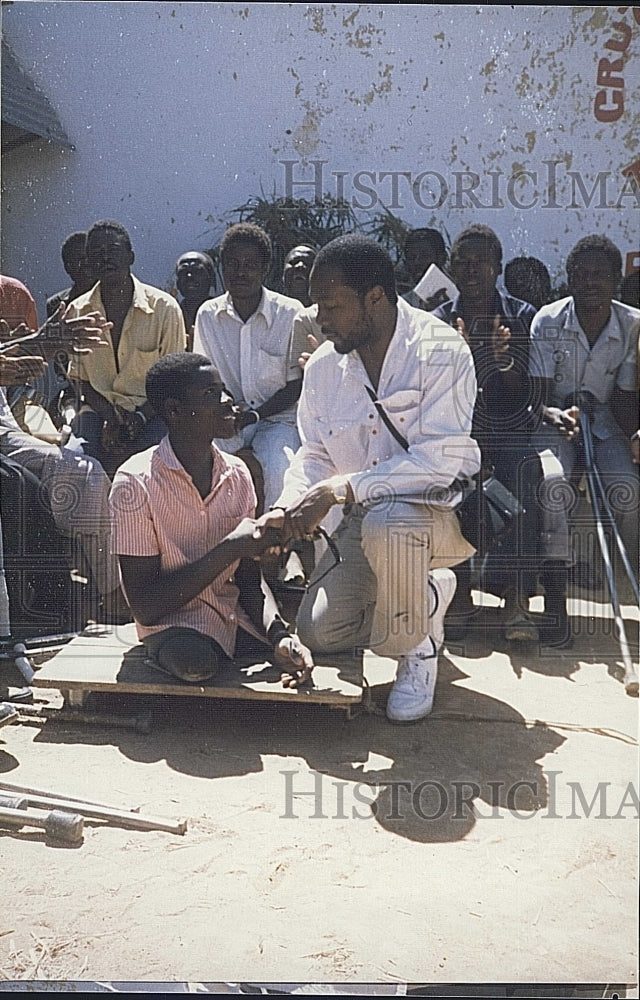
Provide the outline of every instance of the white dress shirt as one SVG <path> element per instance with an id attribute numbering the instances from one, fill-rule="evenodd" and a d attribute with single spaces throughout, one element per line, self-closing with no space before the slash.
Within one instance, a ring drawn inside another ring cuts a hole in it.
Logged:
<path id="1" fill-rule="evenodd" d="M 230 294 L 226 293 L 204 303 L 197 313 L 194 329 L 194 352 L 207 356 L 217 368 L 227 389 L 237 402 L 243 402 L 252 409 L 259 407 L 289 382 L 301 378 L 302 372 L 292 351 L 293 321 L 304 309 L 298 301 L 264 288 L 259 306 L 245 322 L 236 312 Z M 269 419 L 294 424 L 296 419 L 295 405 Z"/>
<path id="2" fill-rule="evenodd" d="M 477 388 L 474 364 L 469 348 L 457 331 L 428 313 L 417 311 L 399 298 L 396 327 L 381 369 L 377 395 L 391 421 L 410 445 L 407 451 L 392 435 L 377 412 L 364 386 L 372 385 L 357 351 L 340 356 L 328 341 L 315 352 L 306 365 L 297 421 L 302 444 L 286 475 L 279 505 L 287 506 L 317 482 L 339 475 L 349 479 L 356 501 L 365 505 L 393 497 L 453 506 L 461 497 L 453 482 L 475 475 L 480 466 L 480 450 L 470 435 Z"/>

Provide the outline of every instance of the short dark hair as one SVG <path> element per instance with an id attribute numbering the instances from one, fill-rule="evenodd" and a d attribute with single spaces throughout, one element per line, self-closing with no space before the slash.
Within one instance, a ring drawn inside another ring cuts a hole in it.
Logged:
<path id="1" fill-rule="evenodd" d="M 61 254 L 62 260 L 65 270 L 76 262 L 85 254 L 87 234 L 85 231 L 79 231 L 70 234 L 64 241 L 61 248 Z"/>
<path id="2" fill-rule="evenodd" d="M 411 244 L 424 243 L 429 244 L 434 253 L 434 257 L 444 263 L 447 257 L 447 252 L 445 242 L 443 236 L 438 230 L 431 228 L 417 228 L 408 230 L 405 236 L 404 245 L 404 251 Z"/>
<path id="3" fill-rule="evenodd" d="M 302 244 L 297 244 L 289 250 L 285 256 L 284 261 L 285 265 L 288 261 L 293 253 L 303 251 L 309 251 L 314 254 L 314 259 L 317 254 L 317 249 L 306 242 Z"/>
<path id="4" fill-rule="evenodd" d="M 223 262 L 225 256 L 232 247 L 238 244 L 249 244 L 259 251 L 262 257 L 265 267 L 270 265 L 272 254 L 272 244 L 268 233 L 263 229 L 255 224 L 243 222 L 235 224 L 228 228 L 224 235 L 220 245 L 220 257 Z"/>
<path id="5" fill-rule="evenodd" d="M 314 264 L 313 271 L 322 269 L 335 269 L 341 272 L 345 285 L 355 290 L 361 298 L 376 285 L 382 287 L 390 303 L 395 304 L 397 300 L 394 266 L 391 257 L 381 245 L 368 237 L 355 233 L 343 235 L 324 245 L 319 251 Z"/>
<path id="6" fill-rule="evenodd" d="M 548 302 L 551 294 L 551 279 L 548 269 L 542 261 L 534 257 L 524 256 L 518 256 L 506 263 L 504 270 L 504 282 L 509 294 L 524 301 L 529 302 L 539 308 Z"/>
<path id="7" fill-rule="evenodd" d="M 195 373 L 204 367 L 215 368 L 210 359 L 203 355 L 186 352 L 180 352 L 162 356 L 152 364 L 146 375 L 145 388 L 147 399 L 157 414 L 161 413 L 163 403 L 170 397 L 185 399 L 190 381 Z"/>
<path id="8" fill-rule="evenodd" d="M 211 279 L 212 284 L 215 278 L 215 265 L 210 255 L 203 251 L 186 251 L 181 254 L 176 262 L 176 270 L 180 261 L 184 256 L 195 255 L 203 258 L 203 262 Z"/>
<path id="9" fill-rule="evenodd" d="M 456 237 L 451 249 L 450 260 L 454 265 L 456 256 L 462 249 L 465 244 L 470 242 L 483 243 L 491 256 L 501 269 L 502 263 L 502 245 L 496 233 L 488 226 L 478 223 L 474 223 L 462 230 Z"/>
<path id="10" fill-rule="evenodd" d="M 567 257 L 566 266 L 567 277 L 571 278 L 571 274 L 578 268 L 581 257 L 596 254 L 606 259 L 616 276 L 622 277 L 622 256 L 620 251 L 612 241 L 604 235 L 592 234 L 579 240 L 572 249 Z"/>
<path id="11" fill-rule="evenodd" d="M 109 231 L 115 232 L 126 244 L 127 249 L 131 251 L 132 247 L 131 239 L 127 231 L 122 224 L 114 220 L 100 220 L 92 225 L 86 235 L 87 245 L 98 232 Z"/>

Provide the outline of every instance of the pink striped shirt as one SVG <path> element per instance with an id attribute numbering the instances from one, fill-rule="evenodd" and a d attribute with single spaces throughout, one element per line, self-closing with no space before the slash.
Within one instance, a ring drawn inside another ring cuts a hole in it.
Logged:
<path id="1" fill-rule="evenodd" d="M 136 455 L 124 463 L 116 473 L 110 495 L 112 526 L 112 551 L 117 555 L 140 556 L 161 556 L 162 570 L 171 571 L 200 559 L 236 527 L 244 517 L 253 517 L 256 504 L 255 491 L 246 465 L 234 455 L 224 454 L 212 444 L 214 461 L 210 494 L 203 500 L 190 477 L 178 460 L 166 436 L 158 446 Z M 238 563 L 234 562 L 194 599 L 153 627 L 136 623 L 139 639 L 172 626 L 189 627 L 214 638 L 229 656 L 233 656 L 238 624 L 253 634 L 258 634 L 238 602 L 239 590 L 232 581 Z"/>

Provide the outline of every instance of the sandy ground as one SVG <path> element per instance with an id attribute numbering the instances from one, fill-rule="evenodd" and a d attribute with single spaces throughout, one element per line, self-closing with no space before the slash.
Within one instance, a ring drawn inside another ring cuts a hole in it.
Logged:
<path id="1" fill-rule="evenodd" d="M 0 924 L 0 966 L 4 980 L 447 982 L 637 983 L 637 700 L 626 697 L 615 668 L 619 654 L 602 606 L 575 604 L 581 635 L 567 654 L 491 652 L 484 639 L 441 654 L 435 714 L 412 727 L 391 727 L 381 715 L 363 713 L 348 722 L 343 713 L 313 706 L 152 698 L 157 717 L 150 736 L 119 728 L 53 723 L 6 726 L 0 734 L 0 778 L 189 821 L 186 835 L 125 830 L 88 821 L 81 847 L 51 847 L 40 832 L 0 832 L 0 863 L 5 891 Z M 383 707 L 394 664 L 367 659 L 374 706 Z M 145 701 L 130 697 L 126 711 Z"/>

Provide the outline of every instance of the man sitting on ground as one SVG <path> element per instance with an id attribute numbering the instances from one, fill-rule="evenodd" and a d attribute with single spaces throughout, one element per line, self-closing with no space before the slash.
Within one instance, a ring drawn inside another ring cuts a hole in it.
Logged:
<path id="1" fill-rule="evenodd" d="M 117 620 L 127 613 L 119 588 L 117 566 L 110 550 L 110 526 L 108 506 L 109 479 L 97 461 L 67 448 L 45 442 L 22 430 L 17 423 L 7 402 L 4 390 L 0 387 L 0 452 L 19 468 L 36 477 L 43 488 L 41 498 L 50 508 L 57 528 L 64 535 L 78 541 L 86 558 L 103 602 L 101 617 L 102 621 Z M 73 349 L 82 350 L 107 350 L 105 337 L 108 327 L 104 318 L 96 314 L 89 314 L 58 324 L 47 323 L 38 338 L 27 341 L 25 347 L 31 351 L 41 349 L 45 352 Z M 18 348 L 0 352 L 0 386 L 21 385 L 42 375 L 45 368 L 45 360 L 36 354 L 16 355 Z M 10 330 L 6 325 L 1 335 L 5 342 L 13 335 L 19 335 L 26 330 Z"/>
<path id="2" fill-rule="evenodd" d="M 622 257 L 617 247 L 606 236 L 592 235 L 579 240 L 568 255 L 566 267 L 570 296 L 545 306 L 537 313 L 531 327 L 532 344 L 531 373 L 542 394 L 544 427 L 534 436 L 539 452 L 549 449 L 559 462 L 558 472 L 566 489 L 578 460 L 579 406 L 585 407 L 591 421 L 596 462 L 608 493 L 618 527 L 634 570 L 638 568 L 638 511 L 640 507 L 640 479 L 633 458 L 633 441 L 638 428 L 637 364 L 640 311 L 614 299 L 622 277 Z M 568 534 L 567 514 L 564 509 L 562 525 L 564 533 Z"/>
<path id="3" fill-rule="evenodd" d="M 526 256 L 512 258 L 504 267 L 504 285 L 511 296 L 529 303 L 537 310 L 550 301 L 552 297 L 551 290 L 551 280 L 549 272 L 545 264 L 537 258 Z"/>
<path id="4" fill-rule="evenodd" d="M 538 487 L 543 473 L 530 436 L 539 418 L 539 405 L 529 377 L 529 328 L 536 310 L 530 304 L 498 291 L 496 284 L 502 268 L 502 247 L 494 230 L 476 223 L 463 230 L 454 241 L 451 251 L 451 272 L 460 293 L 433 313 L 460 331 L 471 347 L 480 390 L 474 414 L 474 434 L 481 448 L 483 460 L 482 481 L 492 476 L 515 496 L 524 511 L 505 538 L 494 538 L 490 514 L 482 489 L 477 490 L 465 532 L 482 557 L 489 555 L 481 585 L 504 599 L 504 636 L 509 641 L 535 641 L 540 638 L 539 629 L 529 612 L 528 601 L 536 592 L 538 562 L 546 561 L 544 569 L 545 594 L 550 601 L 564 606 L 564 580 L 557 563 L 539 544 Z M 458 598 L 451 610 L 458 618 L 457 624 L 448 626 L 448 638 L 461 637 L 477 612 L 471 601 L 471 565 L 458 566 Z"/>
<path id="5" fill-rule="evenodd" d="M 404 252 L 404 260 L 412 285 L 411 289 L 402 296 L 411 305 L 426 311 L 433 311 L 450 297 L 445 288 L 436 289 L 426 301 L 415 292 L 415 287 L 433 263 L 443 272 L 447 261 L 447 251 L 443 237 L 436 229 L 430 228 L 410 229 L 405 237 Z"/>
<path id="6" fill-rule="evenodd" d="M 73 282 L 71 286 L 49 297 L 46 302 L 46 311 L 47 317 L 53 316 L 57 311 L 62 303 L 66 305 L 91 289 L 95 283 L 93 273 L 90 268 L 86 254 L 86 232 L 76 232 L 68 236 L 61 247 L 61 255 L 64 269 Z"/>
<path id="7" fill-rule="evenodd" d="M 176 300 L 164 291 L 142 283 L 129 270 L 135 259 L 129 235 L 122 225 L 111 220 L 93 224 L 87 235 L 87 257 L 97 281 L 93 289 L 70 304 L 72 316 L 98 311 L 111 323 L 111 349 L 73 360 L 69 374 L 83 403 L 71 426 L 76 436 L 85 440 L 84 452 L 99 459 L 110 475 L 127 456 L 159 442 L 166 430 L 147 402 L 144 387 L 146 373 L 154 360 L 163 355 L 185 349 L 186 337 L 182 313 Z"/>
<path id="8" fill-rule="evenodd" d="M 0 317 L 6 322 L 8 330 L 13 330 L 23 323 L 30 329 L 34 330 L 38 328 L 38 321 L 35 301 L 28 288 L 18 279 L 0 274 Z"/>
<path id="9" fill-rule="evenodd" d="M 317 319 L 317 306 L 310 301 L 309 280 L 311 271 L 317 252 L 309 247 L 297 246 L 286 256 L 283 274 L 283 284 L 286 294 L 298 299 L 305 307 L 294 319 L 291 353 L 292 360 L 296 358 L 302 370 L 311 354 L 325 339 Z"/>
<path id="10" fill-rule="evenodd" d="M 177 260 L 175 269 L 177 289 L 182 297 L 180 304 L 184 319 L 188 341 L 187 348 L 192 350 L 193 342 L 193 331 L 196 315 L 201 305 L 210 298 L 211 285 L 215 282 L 215 269 L 213 261 L 208 254 L 196 251 L 190 251 L 181 255 Z"/>
<path id="11" fill-rule="evenodd" d="M 61 249 L 61 255 L 64 269 L 73 282 L 71 286 L 49 297 L 46 301 L 46 318 L 54 317 L 61 306 L 66 307 L 69 303 L 90 290 L 95 285 L 95 280 L 89 267 L 86 255 L 86 232 L 80 231 L 71 234 L 64 242 Z M 42 382 L 36 386 L 35 399 L 39 397 L 50 415 L 56 427 L 60 427 L 64 419 L 63 414 L 68 407 L 73 415 L 75 411 L 75 394 L 68 380 L 64 353 L 60 359 L 55 358 L 50 362 Z"/>
<path id="12" fill-rule="evenodd" d="M 311 276 L 311 297 L 318 305 L 318 319 L 328 340 L 311 356 L 306 367 L 298 418 L 302 444 L 289 469 L 278 505 L 286 509 L 284 536 L 309 539 L 331 509 L 339 505 L 344 515 L 333 536 L 343 561 L 335 565 L 330 550 L 319 560 L 301 604 L 296 624 L 302 640 L 314 651 L 353 652 L 366 647 L 381 655 L 398 658 L 398 674 L 387 703 L 387 718 L 399 722 L 417 721 L 430 713 L 434 697 L 438 651 L 442 644 L 444 614 L 456 587 L 452 567 L 474 551 L 461 535 L 453 508 L 460 497 L 459 481 L 477 472 L 480 453 L 470 434 L 475 388 L 472 357 L 459 334 L 397 298 L 393 262 L 379 243 L 354 234 L 334 240 L 319 251 Z"/>
<path id="13" fill-rule="evenodd" d="M 284 262 L 282 278 L 284 293 L 288 296 L 297 300 L 306 308 L 312 304 L 309 296 L 309 278 L 317 251 L 308 245 L 299 245 L 292 248 L 286 256 Z"/>
<path id="14" fill-rule="evenodd" d="M 208 358 L 197 354 L 179 353 L 157 360 L 146 375 L 146 398 L 168 426 L 168 435 L 154 448 L 130 458 L 116 473 L 110 497 L 113 520 L 113 549 L 119 556 L 123 587 L 136 622 L 139 637 L 163 671 L 197 684 L 212 678 L 226 658 L 254 649 L 258 661 L 272 653 L 275 663 L 288 673 L 285 682 L 294 687 L 308 679 L 313 664 L 309 652 L 287 629 L 254 559 L 280 543 L 281 512 L 270 512 L 258 521 L 254 519 L 256 498 L 249 472 L 241 459 L 221 452 L 211 440 L 230 438 L 234 432 L 236 412 L 220 376 Z"/>
<path id="15" fill-rule="evenodd" d="M 223 238 L 220 250 L 222 270 L 226 293 L 203 304 L 196 318 L 193 349 L 211 359 L 237 403 L 243 407 L 236 417 L 235 436 L 219 443 L 224 450 L 233 453 L 249 448 L 260 465 L 264 481 L 264 510 L 272 506 L 281 491 L 284 474 L 300 442 L 296 426 L 296 405 L 300 394 L 302 373 L 291 349 L 294 318 L 303 310 L 300 303 L 262 286 L 271 261 L 271 243 L 266 231 L 246 222 L 229 227 Z"/>

